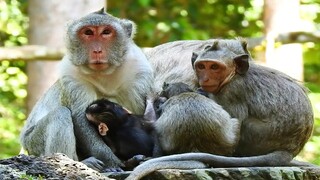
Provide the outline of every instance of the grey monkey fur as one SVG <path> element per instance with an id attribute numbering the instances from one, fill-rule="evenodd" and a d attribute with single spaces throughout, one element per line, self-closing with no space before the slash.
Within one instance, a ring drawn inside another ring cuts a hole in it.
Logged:
<path id="1" fill-rule="evenodd" d="M 239 140 L 240 128 L 241 123 L 235 118 L 231 118 L 229 114 L 219 105 L 212 100 L 200 94 L 191 91 L 185 83 L 164 83 L 162 95 L 169 99 L 160 105 L 161 111 L 160 117 L 156 120 L 154 125 L 157 137 L 163 154 L 159 155 L 164 155 L 189 152 L 205 152 L 222 155 L 232 155 Z"/>
<path id="2" fill-rule="evenodd" d="M 172 66 L 174 64 L 177 71 L 172 71 L 168 70 L 166 75 L 161 74 L 155 77 L 157 80 L 156 85 L 160 84 L 159 80 L 174 82 L 179 80 L 187 81 L 195 88 L 199 86 L 194 75 L 190 74 L 179 74 L 176 72 L 188 72 L 193 66 L 195 62 L 212 60 L 222 62 L 229 66 L 237 66 L 234 60 L 240 58 L 248 63 L 248 69 L 244 74 L 243 71 L 235 73 L 234 77 L 215 94 L 211 97 L 220 105 L 233 117 L 238 118 L 242 123 L 239 143 L 236 148 L 234 155 L 239 157 L 229 157 L 198 153 L 187 153 L 157 158 L 147 161 L 135 169 L 128 179 L 139 179 L 145 175 L 157 169 L 168 168 L 201 168 L 210 166 L 214 167 L 247 166 L 276 166 L 289 165 L 291 160 L 300 152 L 311 135 L 314 121 L 311 104 L 307 96 L 307 90 L 298 82 L 292 78 L 276 70 L 258 65 L 252 61 L 247 49 L 245 40 L 239 39 L 234 40 L 211 40 L 210 48 L 203 48 L 208 46 L 208 41 L 179 41 L 161 45 L 148 52 L 147 57 L 150 58 L 155 69 L 166 71 L 165 64 L 168 60 Z M 192 59 L 192 66 L 187 64 L 185 59 L 188 54 Z M 160 57 L 156 56 L 158 52 L 162 53 Z M 205 125 L 198 125 L 197 128 L 202 127 Z M 197 52 L 192 56 L 193 51 Z M 177 67 L 178 64 L 182 66 Z"/>
<path id="3" fill-rule="evenodd" d="M 240 126 L 241 122 L 237 119 L 232 117 L 219 105 L 212 100 L 200 94 L 191 91 L 185 83 L 164 83 L 161 95 L 170 98 L 161 105 L 160 104 L 161 114 L 154 124 L 157 141 L 156 148 L 160 147 L 160 150 L 155 151 L 155 156 L 167 155 L 180 153 L 195 152 L 202 152 L 221 155 L 232 155 L 238 143 L 240 131 Z M 145 175 L 157 169 L 166 168 L 177 168 L 181 169 L 196 168 L 203 168 L 207 166 L 202 162 L 207 158 L 208 154 L 194 153 L 196 154 L 184 154 L 183 157 L 177 157 L 178 159 L 171 160 L 176 156 L 166 156 L 147 161 L 146 163 L 139 166 L 133 172 L 127 179 L 140 179 Z M 199 155 L 206 155 L 203 157 L 199 157 Z M 189 156 L 185 159 L 185 155 Z"/>
<path id="4" fill-rule="evenodd" d="M 20 139 L 22 145 L 30 154 L 37 155 L 46 155 L 58 152 L 64 153 L 75 160 L 83 160 L 91 156 L 99 159 L 95 161 L 88 160 L 84 161 L 90 166 L 99 170 L 103 167 L 106 168 L 117 168 L 122 165 L 120 161 L 112 152 L 92 126 L 91 127 L 85 118 L 85 109 L 89 103 L 96 99 L 104 97 L 120 104 L 136 114 L 143 114 L 145 106 L 145 101 L 146 95 L 152 90 L 153 82 L 152 68 L 140 48 L 136 46 L 132 39 L 135 30 L 135 26 L 132 21 L 117 18 L 110 15 L 101 10 L 88 15 L 76 20 L 69 24 L 66 37 L 67 53 L 61 62 L 61 75 L 57 81 L 42 97 L 37 103 L 30 114 L 22 130 Z M 113 43 L 106 44 L 103 50 L 107 51 L 107 60 L 110 66 L 108 69 L 102 72 L 95 72 L 87 67 L 89 57 L 87 47 L 79 39 L 77 35 L 79 29 L 85 26 L 100 26 L 102 25 L 111 26 L 117 35 Z"/>

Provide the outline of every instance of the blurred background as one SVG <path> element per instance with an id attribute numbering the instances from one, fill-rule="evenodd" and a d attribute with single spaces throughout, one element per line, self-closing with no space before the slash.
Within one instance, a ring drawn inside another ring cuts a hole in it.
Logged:
<path id="1" fill-rule="evenodd" d="M 130 19 L 137 24 L 137 33 L 134 41 L 141 47 L 151 47 L 171 41 L 193 39 L 227 38 L 244 37 L 248 39 L 250 50 L 254 58 L 258 63 L 278 69 L 303 82 L 310 90 L 309 96 L 313 105 L 315 117 L 315 126 L 313 135 L 298 158 L 320 165 L 320 30 L 320 0 L 187 0 L 142 0 L 112 1 L 99 0 L 95 1 L 85 0 L 55 1 L 31 0 L 0 0 L 0 141 L 0 159 L 17 155 L 20 151 L 19 134 L 29 112 L 36 101 L 43 93 L 56 79 L 56 64 L 65 51 L 63 38 L 66 24 L 72 19 L 80 17 L 90 12 L 95 11 L 105 6 L 108 12 L 117 17 Z"/>

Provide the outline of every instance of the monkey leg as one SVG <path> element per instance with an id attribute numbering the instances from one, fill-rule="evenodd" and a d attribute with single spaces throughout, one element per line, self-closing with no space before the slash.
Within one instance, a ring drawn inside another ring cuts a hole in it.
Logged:
<path id="1" fill-rule="evenodd" d="M 50 112 L 45 116 L 37 122 L 37 124 L 28 128 L 25 132 L 21 134 L 21 142 L 24 147 L 30 155 L 34 155 L 38 156 L 43 155 L 49 155 L 55 153 L 63 153 L 74 160 L 78 160 L 76 152 L 76 141 L 74 133 L 70 110 L 67 108 L 62 106 Z"/>

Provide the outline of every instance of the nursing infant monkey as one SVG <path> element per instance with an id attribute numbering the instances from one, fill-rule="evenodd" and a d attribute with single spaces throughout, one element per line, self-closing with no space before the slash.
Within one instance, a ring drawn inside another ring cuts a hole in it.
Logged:
<path id="1" fill-rule="evenodd" d="M 230 157 L 215 155 L 210 148 L 201 149 L 201 152 L 208 152 L 212 154 L 195 152 L 165 156 L 149 160 L 138 166 L 127 179 L 138 179 L 157 169 L 170 168 L 187 168 L 261 166 L 273 166 L 296 165 L 291 160 L 299 153 L 311 135 L 314 121 L 311 105 L 304 87 L 288 76 L 278 71 L 255 64 L 252 60 L 247 49 L 247 43 L 241 39 L 235 40 L 214 40 L 212 45 L 208 46 L 198 53 L 194 52 L 191 59 L 192 65 L 199 84 L 202 90 L 212 94 L 211 98 L 232 116 L 242 122 L 239 142 L 235 147 L 233 155 L 239 157 Z M 178 142 L 185 141 L 190 142 L 199 141 L 199 147 L 203 147 L 208 143 L 219 139 L 198 140 L 206 136 L 206 132 L 207 122 L 196 121 L 187 128 L 182 130 L 175 125 L 183 122 L 176 119 L 189 118 L 198 118 L 196 117 L 189 117 L 191 112 L 182 110 L 193 101 L 186 101 L 181 103 L 177 101 L 177 109 L 164 111 L 156 123 L 157 131 L 160 135 L 160 144 L 165 149 L 169 149 L 175 145 L 169 143 L 173 141 L 167 137 L 181 135 Z M 171 56 L 176 57 L 174 52 L 177 45 L 189 45 L 187 49 L 200 44 L 193 41 L 167 43 L 156 48 L 148 55 L 153 61 L 154 65 L 161 66 L 164 62 L 158 63 L 163 59 L 155 57 L 156 51 L 166 49 Z M 209 110 L 208 105 L 203 107 L 189 108 L 196 111 Z M 195 136 L 186 138 L 186 134 L 204 132 Z M 181 153 L 180 149 L 175 149 L 169 154 Z M 211 117 L 203 113 L 203 120 Z M 165 135 L 166 139 L 161 140 L 161 135 Z M 230 125 L 223 125 L 227 129 Z M 177 58 L 177 61 L 184 60 Z M 180 54 L 185 52 L 175 52 Z M 166 133 L 161 134 L 164 130 Z"/>
<path id="2" fill-rule="evenodd" d="M 93 102 L 87 107 L 86 112 L 86 117 L 94 126 L 98 127 L 99 134 L 103 137 L 103 139 L 117 157 L 124 161 L 128 160 L 136 155 L 143 155 L 147 157 L 151 157 L 153 152 L 154 143 L 152 135 L 154 119 L 149 118 L 147 113 L 143 116 L 135 115 L 130 112 L 118 104 L 110 101 L 106 99 L 100 99 Z"/>

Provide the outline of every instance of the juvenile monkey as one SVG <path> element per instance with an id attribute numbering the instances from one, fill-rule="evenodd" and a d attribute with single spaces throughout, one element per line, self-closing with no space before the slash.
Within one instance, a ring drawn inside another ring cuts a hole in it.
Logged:
<path id="1" fill-rule="evenodd" d="M 288 76 L 276 70 L 257 65 L 253 62 L 247 49 L 247 42 L 241 39 L 234 40 L 214 40 L 212 45 L 207 47 L 199 53 L 193 53 L 192 58 L 192 66 L 200 86 L 204 91 L 214 94 L 212 98 L 226 110 L 231 116 L 239 119 L 242 123 L 239 143 L 236 147 L 234 155 L 239 157 L 228 157 L 205 153 L 187 153 L 161 157 L 147 161 L 135 169 L 128 179 L 138 179 L 144 176 L 144 175 L 157 169 L 168 168 L 198 168 L 209 167 L 260 166 L 280 166 L 289 165 L 291 160 L 299 153 L 311 135 L 314 121 L 311 104 L 308 98 L 306 89 L 295 80 Z M 198 43 L 188 41 L 184 43 L 178 42 L 191 50 L 207 42 L 198 41 Z M 207 124 L 199 123 L 196 125 L 190 124 L 189 128 L 202 133 Z M 187 117 L 187 113 L 181 113 L 181 111 L 176 110 L 172 112 L 163 112 L 162 116 L 173 114 Z M 169 50 L 167 53 L 176 61 L 184 61 L 174 54 L 175 48 Z M 153 64 L 157 65 L 156 68 L 160 69 L 165 62 L 158 63 L 156 58 L 152 60 L 152 54 L 148 54 Z M 175 128 L 171 134 L 184 134 L 182 130 Z M 167 45 L 171 47 L 176 43 L 171 43 Z M 186 70 L 186 66 L 181 66 L 182 70 Z M 204 114 L 206 120 L 211 117 Z M 166 49 L 164 44 L 160 49 Z M 162 54 L 162 60 L 167 56 Z M 202 137 L 200 134 L 195 141 Z M 209 141 L 204 141 L 201 146 Z M 180 141 L 185 140 L 182 136 Z M 161 127 L 166 127 L 166 125 L 161 125 Z M 198 111 L 202 111 L 201 107 Z"/>
<path id="2" fill-rule="evenodd" d="M 163 90 L 160 95 L 169 99 L 160 106 L 161 112 L 160 116 L 155 123 L 155 133 L 162 151 L 160 155 L 165 155 L 189 152 L 205 152 L 222 155 L 232 155 L 238 142 L 240 131 L 240 123 L 237 119 L 233 118 L 219 105 L 212 100 L 191 90 L 187 84 L 179 82 L 180 83 L 164 83 Z M 189 128 L 192 127 L 199 127 L 202 123 L 207 125 L 200 130 Z M 194 139 L 198 139 L 195 142 Z"/>
<path id="3" fill-rule="evenodd" d="M 122 160 L 127 160 L 137 155 L 143 155 L 147 157 L 151 157 L 153 152 L 154 143 L 153 138 L 151 135 L 152 128 L 154 121 L 146 118 L 148 118 L 141 115 L 135 115 L 128 111 L 118 104 L 110 101 L 106 99 L 100 99 L 93 102 L 87 107 L 86 112 L 86 116 L 89 121 L 97 127 L 98 127 L 99 133 L 103 138 L 103 139 L 112 150 L 115 154 L 118 157 Z"/>
<path id="4" fill-rule="evenodd" d="M 120 104 L 136 114 L 143 114 L 145 107 L 145 101 L 146 95 L 152 90 L 153 84 L 153 71 L 147 59 L 139 47 L 137 47 L 133 40 L 133 36 L 135 32 L 135 26 L 133 22 L 125 19 L 120 19 L 108 14 L 102 10 L 95 12 L 73 21 L 68 26 L 66 36 L 66 42 L 67 52 L 60 64 L 61 73 L 57 81 L 42 97 L 37 103 L 30 114 L 22 131 L 20 140 L 23 147 L 33 156 L 47 155 L 58 152 L 63 153 L 76 160 L 83 160 L 88 166 L 98 170 L 105 168 L 118 168 L 123 165 L 121 162 L 104 142 L 96 130 L 89 123 L 86 119 L 85 114 L 86 107 L 95 99 L 106 98 Z"/>

